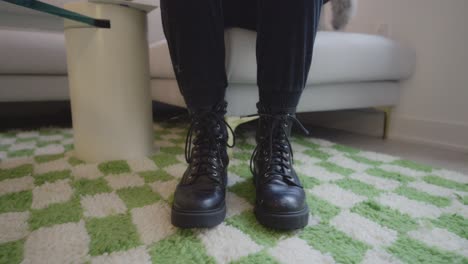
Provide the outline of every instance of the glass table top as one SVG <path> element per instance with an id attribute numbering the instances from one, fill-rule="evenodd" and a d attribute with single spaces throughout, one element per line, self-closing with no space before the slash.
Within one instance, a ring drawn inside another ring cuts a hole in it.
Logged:
<path id="1" fill-rule="evenodd" d="M 40 28 L 56 30 L 63 29 L 63 19 L 68 19 L 86 24 L 93 27 L 100 28 L 110 28 L 111 24 L 109 20 L 103 19 L 98 19 L 67 10 L 61 7 L 36 0 L 0 0 L 0 27 L 13 27 Z"/>

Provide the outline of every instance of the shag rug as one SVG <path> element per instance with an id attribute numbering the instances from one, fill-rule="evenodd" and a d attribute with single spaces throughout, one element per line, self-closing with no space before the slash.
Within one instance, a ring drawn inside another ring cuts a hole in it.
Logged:
<path id="1" fill-rule="evenodd" d="M 257 263 L 468 263 L 468 176 L 391 156 L 359 150 L 320 139 L 294 136 L 292 140 L 295 153 L 296 168 L 306 189 L 311 213 L 309 225 L 303 230 L 291 232 L 280 232 L 264 228 L 257 223 L 252 212 L 255 194 L 248 166 L 254 143 L 254 131 L 240 128 L 229 171 L 229 183 L 227 200 L 228 212 L 225 222 L 213 229 L 180 230 L 170 225 L 170 207 L 173 191 L 186 166 L 183 154 L 186 128 L 183 124 L 158 123 L 154 125 L 155 144 L 160 147 L 160 152 L 151 157 L 139 160 L 120 160 L 94 164 L 86 164 L 73 156 L 73 137 L 70 129 L 47 129 L 27 132 L 17 131 L 0 134 L 0 263 Z"/>

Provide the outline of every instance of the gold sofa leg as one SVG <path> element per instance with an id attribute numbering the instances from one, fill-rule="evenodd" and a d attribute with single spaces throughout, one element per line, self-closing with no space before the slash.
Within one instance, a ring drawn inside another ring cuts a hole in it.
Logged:
<path id="1" fill-rule="evenodd" d="M 382 138 L 385 139 L 389 138 L 388 137 L 390 123 L 391 117 L 392 107 L 390 106 L 385 106 L 381 107 L 375 107 L 375 109 L 384 113 L 384 117 L 383 132 Z"/>

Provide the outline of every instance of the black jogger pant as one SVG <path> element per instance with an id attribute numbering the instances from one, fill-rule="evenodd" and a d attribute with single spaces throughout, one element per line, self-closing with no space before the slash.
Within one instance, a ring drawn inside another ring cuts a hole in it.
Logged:
<path id="1" fill-rule="evenodd" d="M 209 108 L 223 101 L 227 84 L 225 68 L 224 28 L 238 27 L 257 31 L 256 53 L 257 65 L 257 82 L 259 89 L 260 102 L 264 107 L 273 111 L 294 111 L 306 82 L 311 62 L 315 37 L 323 0 L 161 0 L 162 22 L 178 84 L 189 109 Z"/>

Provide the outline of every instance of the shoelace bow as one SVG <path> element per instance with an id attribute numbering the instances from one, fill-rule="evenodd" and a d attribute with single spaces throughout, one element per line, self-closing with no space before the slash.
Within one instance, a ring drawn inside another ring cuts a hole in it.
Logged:
<path id="1" fill-rule="evenodd" d="M 218 159 L 222 166 L 224 166 L 222 156 L 221 158 L 219 146 L 217 142 L 219 134 L 215 132 L 212 126 L 215 123 L 209 124 L 214 121 L 220 131 L 223 124 L 228 128 L 232 135 L 233 139 L 233 143 L 229 145 L 226 140 L 225 145 L 231 149 L 235 144 L 235 135 L 233 130 L 223 118 L 214 112 L 210 111 L 200 113 L 192 116 L 191 124 L 188 130 L 185 146 L 185 158 L 188 164 L 189 163 L 195 162 L 191 165 L 195 168 L 195 172 L 190 175 L 196 178 L 202 176 L 206 176 L 215 182 L 220 183 L 220 178 L 218 176 L 219 169 L 216 163 Z M 191 154 L 197 153 L 195 160 Z M 195 140 L 193 140 L 193 135 L 195 132 Z M 200 136 L 201 133 L 203 137 Z"/>
<path id="2" fill-rule="evenodd" d="M 280 176 L 284 182 L 294 186 L 303 187 L 294 181 L 289 172 L 291 172 L 291 167 L 294 162 L 294 158 L 292 148 L 287 135 L 287 122 L 290 120 L 299 126 L 300 129 L 308 136 L 309 132 L 294 115 L 274 115 L 262 113 L 257 114 L 246 116 L 248 117 L 257 116 L 272 119 L 272 124 L 270 128 L 270 132 L 268 136 L 264 138 L 262 142 L 259 142 L 254 150 L 250 160 L 250 169 L 252 174 L 254 174 L 254 166 L 253 161 L 261 154 L 261 150 L 265 145 L 269 148 L 268 166 L 263 176 L 269 181 L 276 177 L 271 176 Z M 289 155 L 291 155 L 291 165 L 289 159 Z"/>

